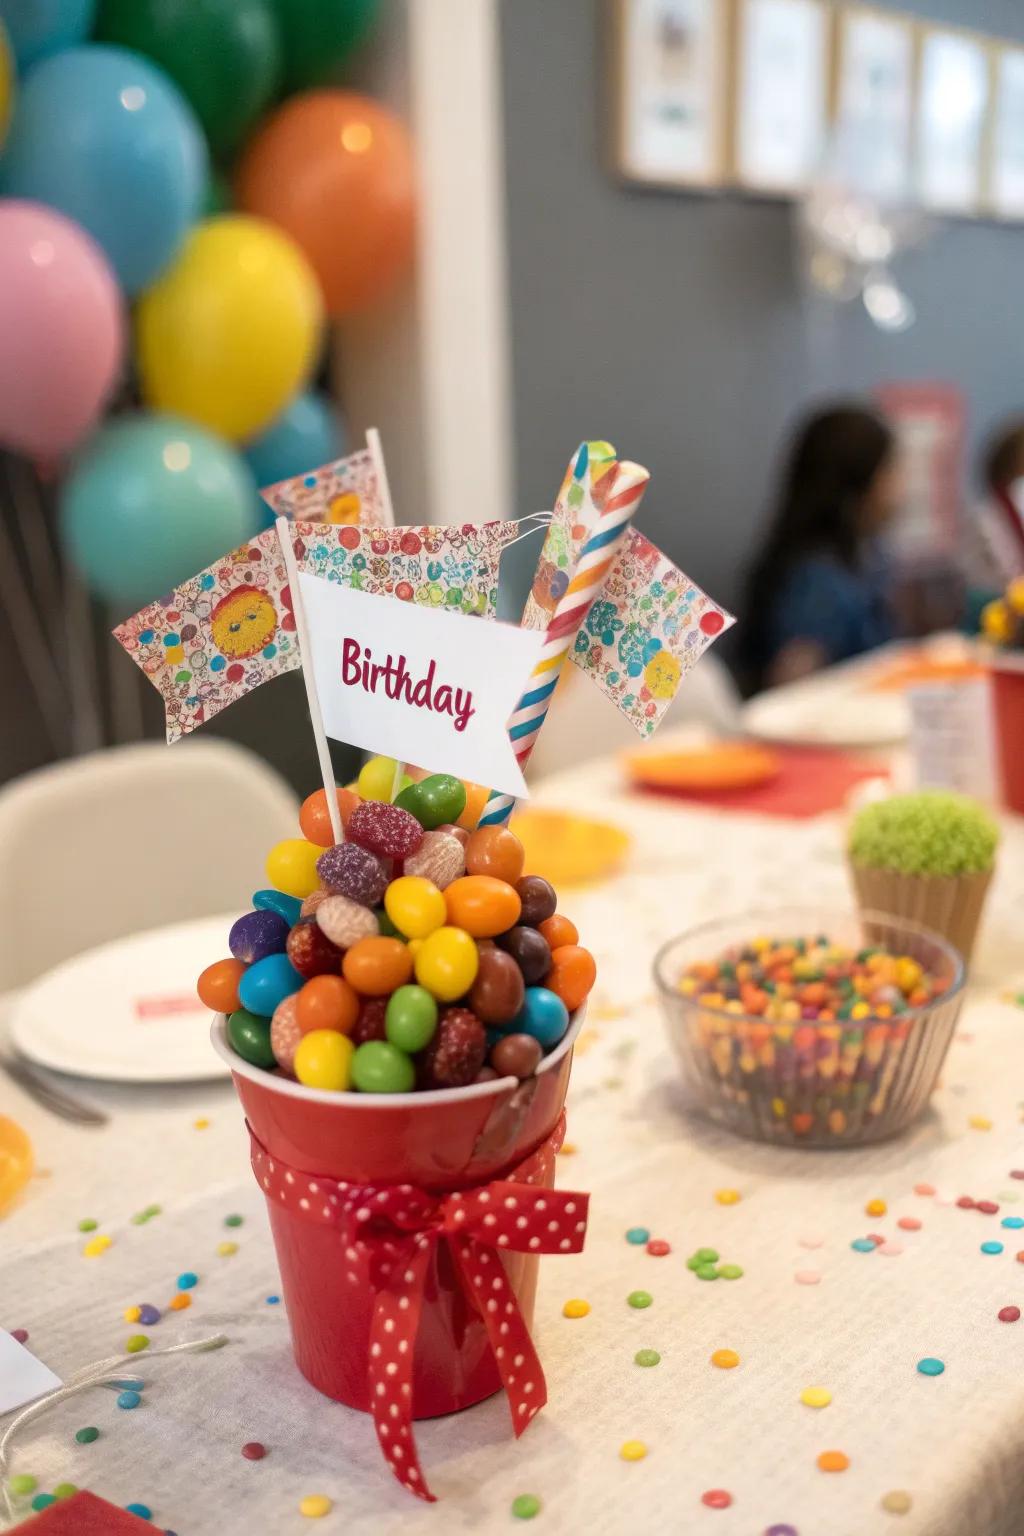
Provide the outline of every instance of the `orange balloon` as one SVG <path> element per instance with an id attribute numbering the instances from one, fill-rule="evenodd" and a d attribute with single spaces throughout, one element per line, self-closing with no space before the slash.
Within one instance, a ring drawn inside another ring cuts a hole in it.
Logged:
<path id="1" fill-rule="evenodd" d="M 320 847 L 330 847 L 334 845 L 334 838 L 331 826 L 325 790 L 321 789 L 309 795 L 302 805 L 299 816 L 300 828 L 305 838 Z M 360 796 L 349 789 L 336 786 L 336 793 L 343 826 L 347 829 L 348 821 L 353 811 L 360 803 Z"/>
<path id="2" fill-rule="evenodd" d="M 349 983 L 340 976 L 324 974 L 307 981 L 296 996 L 296 1020 L 302 1035 L 317 1029 L 332 1029 L 349 1035 L 360 1012 L 360 999 Z"/>
<path id="3" fill-rule="evenodd" d="M 233 958 L 226 958 L 207 967 L 198 978 L 197 989 L 199 997 L 205 1006 L 215 1012 L 231 1013 L 240 1008 L 238 984 L 247 967 L 243 961 Z"/>
<path id="4" fill-rule="evenodd" d="M 319 90 L 288 99 L 252 139 L 241 161 L 235 189 L 238 207 L 276 223 L 294 238 L 318 275 L 328 313 L 336 319 L 374 304 L 388 292 L 411 264 L 416 216 L 412 149 L 405 126 L 390 111 L 363 95 L 339 90 Z"/>

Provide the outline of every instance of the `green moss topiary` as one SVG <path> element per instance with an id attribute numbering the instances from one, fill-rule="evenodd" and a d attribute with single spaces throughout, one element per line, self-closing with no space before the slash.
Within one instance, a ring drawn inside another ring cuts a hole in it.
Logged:
<path id="1" fill-rule="evenodd" d="M 883 869 L 909 875 L 955 876 L 989 871 L 992 867 L 999 838 L 999 828 L 983 808 L 966 797 L 939 791 L 925 791 L 899 796 L 866 806 L 854 819 L 850 831 L 848 850 L 853 863 L 862 867 Z"/>

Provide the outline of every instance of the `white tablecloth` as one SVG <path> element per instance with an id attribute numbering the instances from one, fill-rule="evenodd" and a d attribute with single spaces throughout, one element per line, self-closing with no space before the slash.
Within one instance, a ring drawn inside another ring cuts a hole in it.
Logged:
<path id="1" fill-rule="evenodd" d="M 425 1470 L 441 1502 L 428 1508 L 391 1481 L 367 1419 L 320 1397 L 292 1366 L 284 1308 L 266 1303 L 278 1284 L 261 1198 L 249 1172 L 240 1116 L 229 1087 L 94 1092 L 114 1115 L 108 1130 L 80 1131 L 55 1121 L 0 1080 L 0 1107 L 31 1129 L 42 1173 L 0 1227 L 0 1323 L 29 1329 L 31 1349 L 62 1375 L 115 1351 L 139 1328 L 121 1317 L 131 1303 L 167 1304 L 183 1269 L 201 1276 L 190 1307 L 145 1330 L 156 1345 L 224 1329 L 232 1343 L 216 1355 L 138 1364 L 147 1383 L 142 1407 L 125 1413 L 104 1389 L 57 1408 L 24 1436 L 13 1469 L 34 1473 L 42 1489 L 66 1479 L 119 1503 L 145 1501 L 158 1528 L 193 1536 L 245 1531 L 287 1536 L 310 1528 L 297 1509 L 302 1495 L 326 1493 L 335 1506 L 320 1528 L 356 1536 L 512 1529 L 511 1500 L 527 1491 L 543 1501 L 535 1529 L 569 1535 L 663 1530 L 750 1536 L 782 1523 L 807 1536 L 1019 1536 L 1024 1527 L 1024 1325 L 998 1322 L 999 1308 L 1024 1304 L 1024 1238 L 1000 1223 L 1024 1209 L 1022 1108 L 1024 1012 L 999 999 L 1015 981 L 1024 988 L 1024 836 L 1010 830 L 972 992 L 932 1111 L 906 1139 L 862 1153 L 784 1152 L 735 1139 L 684 1113 L 652 990 L 649 961 L 658 943 L 696 921 L 774 902 L 847 903 L 838 820 L 799 823 L 716 816 L 619 795 L 613 769 L 599 765 L 550 786 L 542 797 L 629 822 L 637 840 L 628 868 L 612 882 L 564 900 L 601 964 L 599 984 L 577 1054 L 568 1112 L 573 1154 L 559 1159 L 560 1184 L 593 1192 L 586 1254 L 543 1260 L 535 1329 L 551 1401 L 520 1443 L 512 1440 L 504 1398 L 416 1429 Z M 683 1261 L 701 1245 L 744 1267 L 740 1281 L 699 1282 Z M 76 1221 L 93 1216 L 115 1240 L 103 1256 L 85 1259 Z M 853 1252 L 850 1241 L 875 1230 L 900 1240 L 899 1257 Z M 657 1259 L 624 1239 L 634 1225 L 670 1242 L 672 1254 Z M 851 1466 L 839 1475 L 818 1471 L 815 1457 L 826 1448 L 845 1451 Z M 1000 1202 L 995 1217 L 957 1208 L 960 1194 Z M 893 1489 L 911 1494 L 909 1514 L 887 1514 L 879 1501 Z M 808 1385 L 827 1387 L 833 1402 L 817 1411 L 799 1401 Z M 715 1369 L 709 1356 L 722 1347 L 741 1355 L 737 1369 Z M 726 1510 L 704 1507 L 701 1494 L 717 1487 L 733 1495 Z M 570 1296 L 590 1302 L 589 1316 L 569 1321 L 561 1309 Z M 915 1366 L 926 1355 L 945 1361 L 945 1374 L 928 1379 Z M 239 1448 L 251 1439 L 268 1446 L 263 1462 L 244 1461 Z M 655 1298 L 647 1311 L 630 1309 L 625 1297 L 640 1287 Z M 625 1440 L 645 1442 L 645 1460 L 619 1459 Z M 643 1346 L 662 1354 L 654 1369 L 633 1364 Z M 155 1202 L 163 1213 L 138 1226 L 130 1215 Z M 74 1430 L 93 1423 L 99 1440 L 78 1446 Z M 870 1198 L 888 1201 L 886 1217 L 864 1215 Z M 804 1269 L 821 1270 L 820 1285 L 794 1283 Z M 896 1229 L 903 1214 L 921 1219 L 919 1232 Z M 1002 1255 L 981 1255 L 985 1239 L 1004 1241 Z M 739 1190 L 738 1204 L 717 1203 L 720 1188 Z M 240 1244 L 233 1257 L 216 1254 L 224 1239 Z M 926 1179 L 940 1198 L 912 1193 Z"/>

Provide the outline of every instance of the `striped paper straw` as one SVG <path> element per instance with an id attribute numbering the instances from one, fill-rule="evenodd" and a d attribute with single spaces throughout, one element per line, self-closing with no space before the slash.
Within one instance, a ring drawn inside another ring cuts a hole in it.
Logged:
<path id="1" fill-rule="evenodd" d="M 649 481 L 649 471 L 635 464 L 621 461 L 607 472 L 616 476 L 604 506 L 586 539 L 571 581 L 555 609 L 528 684 L 509 722 L 509 733 L 520 768 L 525 769 L 541 729 L 566 658 L 590 606 L 599 595 Z M 508 822 L 515 805 L 515 798 L 495 791 L 491 793 L 479 822 L 479 826 L 500 825 Z M 576 469 L 577 478 L 585 472 L 589 489 L 590 471 L 584 444 Z"/>

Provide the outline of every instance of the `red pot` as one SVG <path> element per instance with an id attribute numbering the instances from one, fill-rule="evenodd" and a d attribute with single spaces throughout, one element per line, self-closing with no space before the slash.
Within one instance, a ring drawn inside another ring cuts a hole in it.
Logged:
<path id="1" fill-rule="evenodd" d="M 1024 657 L 1000 656 L 992 661 L 991 677 L 993 694 L 997 752 L 1000 768 L 1004 803 L 1012 811 L 1024 815 Z"/>
<path id="2" fill-rule="evenodd" d="M 228 1064 L 250 1128 L 272 1158 L 306 1174 L 373 1185 L 409 1183 L 433 1193 L 444 1193 L 503 1178 L 554 1134 L 561 1116 L 570 1074 L 573 1045 L 586 1011 L 582 1008 L 573 1016 L 568 1033 L 527 1084 L 508 1078 L 464 1088 L 402 1095 L 335 1093 L 312 1089 L 246 1064 L 228 1046 L 224 1015 L 217 1015 L 210 1031 L 215 1050 Z M 295 1216 L 267 1200 L 296 1362 L 307 1379 L 324 1394 L 363 1411 L 368 1411 L 367 1366 L 373 1295 L 364 1259 L 354 1263 L 363 1283 L 353 1286 L 345 1274 L 354 1265 L 342 1255 L 337 1231 Z M 416 1344 L 413 1383 L 413 1417 L 430 1418 L 470 1406 L 500 1390 L 499 1374 L 481 1317 L 460 1285 L 445 1242 L 435 1248 Z M 501 1256 L 528 1328 L 532 1321 L 538 1257 L 507 1252 Z"/>

